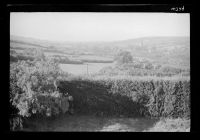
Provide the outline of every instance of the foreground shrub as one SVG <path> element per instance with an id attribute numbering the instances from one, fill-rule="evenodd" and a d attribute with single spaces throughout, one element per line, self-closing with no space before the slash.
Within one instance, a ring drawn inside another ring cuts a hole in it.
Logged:
<path id="1" fill-rule="evenodd" d="M 11 108 L 10 113 L 12 114 L 11 119 L 11 126 L 14 130 L 17 123 L 22 127 L 22 121 L 21 121 L 23 117 L 29 117 L 33 114 L 41 114 L 45 116 L 50 116 L 59 114 L 61 112 L 65 113 L 69 109 L 68 97 L 65 97 L 65 95 L 60 93 L 57 88 L 57 82 L 61 79 L 62 73 L 59 68 L 57 63 L 51 60 L 45 60 L 47 61 L 42 60 L 38 61 L 37 60 L 33 61 L 19 61 L 10 65 L 10 104 Z"/>

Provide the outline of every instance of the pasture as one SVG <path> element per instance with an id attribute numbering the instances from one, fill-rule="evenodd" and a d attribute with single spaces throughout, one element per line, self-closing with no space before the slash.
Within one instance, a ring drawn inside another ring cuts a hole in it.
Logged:
<path id="1" fill-rule="evenodd" d="M 85 63 L 83 64 L 60 64 L 60 68 L 65 72 L 66 72 L 76 75 L 82 75 L 87 74 L 87 68 L 88 70 L 88 74 L 94 74 L 98 72 L 103 68 L 109 66 L 113 66 L 113 63 Z"/>

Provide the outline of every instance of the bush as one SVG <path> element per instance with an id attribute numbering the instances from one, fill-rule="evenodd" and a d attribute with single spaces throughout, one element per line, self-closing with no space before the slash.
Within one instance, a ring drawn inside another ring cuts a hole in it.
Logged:
<path id="1" fill-rule="evenodd" d="M 63 94 L 58 91 L 56 83 L 61 79 L 62 73 L 59 68 L 57 63 L 51 60 L 45 60 L 47 61 L 42 60 L 38 61 L 19 61 L 10 65 L 10 105 L 12 109 L 11 112 L 12 116 L 16 116 L 10 120 L 16 120 L 15 118 L 29 117 L 33 114 L 41 114 L 45 116 L 57 115 L 61 112 L 65 113 L 68 109 L 67 97 Z M 16 121 L 12 122 L 11 126 L 14 126 Z"/>
<path id="2" fill-rule="evenodd" d="M 184 71 L 179 68 L 174 67 L 170 66 L 164 66 L 162 67 L 161 67 L 160 71 L 167 74 L 178 74 L 182 72 L 182 71 Z"/>
<path id="3" fill-rule="evenodd" d="M 63 64 L 83 64 L 83 62 L 78 60 L 70 60 L 68 57 L 59 55 L 54 55 L 53 58 L 55 61 L 55 62 Z"/>

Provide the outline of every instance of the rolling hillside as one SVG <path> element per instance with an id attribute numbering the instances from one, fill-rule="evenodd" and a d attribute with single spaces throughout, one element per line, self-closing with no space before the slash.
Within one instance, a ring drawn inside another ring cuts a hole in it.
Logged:
<path id="1" fill-rule="evenodd" d="M 31 48 L 40 48 L 47 52 L 59 53 L 71 55 L 88 55 L 113 57 L 117 53 L 121 50 L 127 50 L 131 52 L 134 57 L 138 57 L 150 59 L 156 62 L 160 63 L 164 63 L 168 64 L 168 63 L 176 65 L 178 64 L 186 66 L 190 66 L 190 37 L 146 37 L 119 41 L 109 42 L 59 42 L 35 39 L 16 36 L 10 35 L 10 47 L 16 49 L 22 49 L 30 47 Z"/>

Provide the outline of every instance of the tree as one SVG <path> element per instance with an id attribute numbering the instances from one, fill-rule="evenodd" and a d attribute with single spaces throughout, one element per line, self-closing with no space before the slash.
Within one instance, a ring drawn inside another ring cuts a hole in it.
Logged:
<path id="1" fill-rule="evenodd" d="M 121 51 L 116 55 L 115 59 L 118 65 L 119 64 L 123 64 L 132 63 L 133 62 L 133 58 L 130 52 L 126 51 Z"/>

